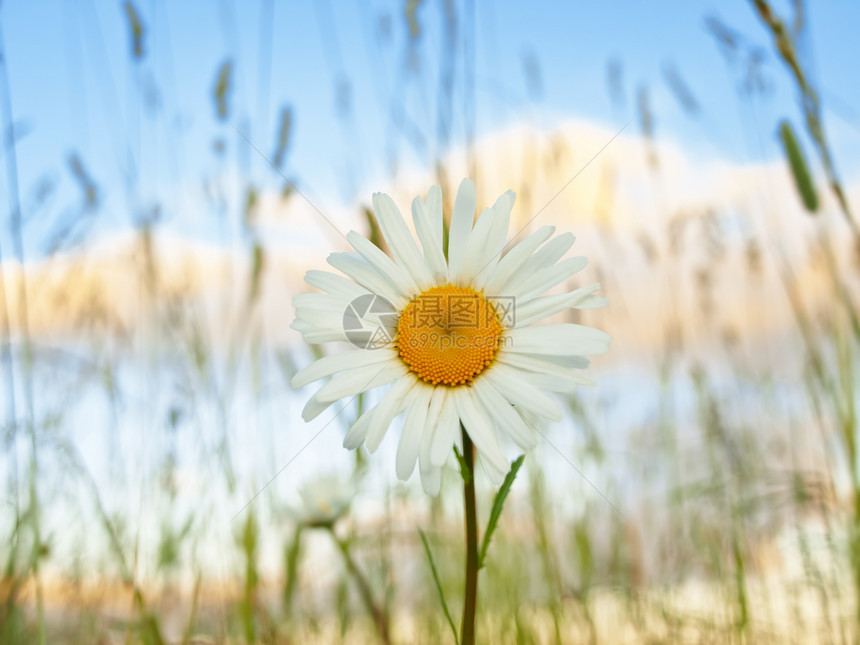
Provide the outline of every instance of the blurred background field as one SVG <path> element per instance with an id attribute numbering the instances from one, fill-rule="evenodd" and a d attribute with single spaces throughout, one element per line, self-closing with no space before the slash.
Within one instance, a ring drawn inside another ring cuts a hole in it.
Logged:
<path id="1" fill-rule="evenodd" d="M 854 643 L 860 638 L 860 475 L 857 416 L 860 333 L 860 86 L 856 82 L 860 5 L 840 2 L 535 3 L 472 0 L 169 2 L 164 0 L 0 3 L 0 122 L 3 134 L 0 246 L 1 452 L 0 643 L 453 643 L 418 530 L 423 529 L 456 624 L 462 598 L 462 502 L 455 460 L 450 459 L 438 499 L 394 475 L 395 436 L 372 455 L 344 451 L 340 443 L 362 400 L 305 424 L 300 413 L 309 392 L 291 392 L 288 379 L 315 356 L 342 348 L 305 346 L 292 329 L 292 296 L 309 290 L 302 275 L 347 245 L 340 233 L 355 229 L 378 240 L 367 210 L 373 191 L 389 192 L 405 214 L 413 197 L 440 183 L 447 215 L 462 176 L 476 179 L 480 208 L 509 187 L 517 192 L 510 235 L 550 224 L 578 236 L 573 252 L 591 259 L 575 286 L 600 281 L 612 305 L 576 319 L 612 333 L 612 349 L 591 365 L 598 384 L 567 398 L 565 422 L 549 428 L 513 486 L 482 577 L 478 621 L 479 643 Z M 479 523 L 485 524 L 494 491 L 478 471 Z"/>

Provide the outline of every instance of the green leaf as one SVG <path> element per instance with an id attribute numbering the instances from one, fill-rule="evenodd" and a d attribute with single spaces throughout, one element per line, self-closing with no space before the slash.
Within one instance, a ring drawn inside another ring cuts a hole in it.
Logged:
<path id="1" fill-rule="evenodd" d="M 418 527 L 419 533 L 427 555 L 432 574 L 441 603 L 444 614 L 448 622 L 454 637 L 455 644 L 459 645 L 459 640 L 455 624 L 445 599 L 444 594 L 439 576 L 438 571 L 435 565 L 428 541 L 424 532 Z"/>
<path id="2" fill-rule="evenodd" d="M 453 449 L 454 450 L 455 456 L 458 462 L 461 475 L 464 483 L 468 483 L 471 479 L 472 475 L 472 470 L 469 465 L 461 454 L 455 445 Z"/>
<path id="3" fill-rule="evenodd" d="M 479 569 L 483 567 L 490 541 L 493 533 L 497 526 L 504 502 L 509 493 L 517 474 L 525 459 L 525 455 L 522 455 L 512 463 L 511 468 L 495 497 L 487 527 L 482 542 L 479 554 L 478 561 Z"/>
<path id="4" fill-rule="evenodd" d="M 813 213 L 818 210 L 819 202 L 816 190 L 808 168 L 805 156 L 796 137 L 793 129 L 788 121 L 782 120 L 780 127 L 780 136 L 792 173 L 797 188 L 807 212 Z"/>

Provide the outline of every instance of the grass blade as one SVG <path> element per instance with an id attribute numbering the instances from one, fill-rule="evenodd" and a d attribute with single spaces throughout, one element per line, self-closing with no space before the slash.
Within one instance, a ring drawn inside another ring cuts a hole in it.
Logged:
<path id="1" fill-rule="evenodd" d="M 455 624 L 446 602 L 437 569 L 435 565 L 428 541 L 424 532 L 418 527 L 418 531 L 425 549 L 433 577 L 439 596 L 443 611 L 451 629 L 454 639 L 455 644 L 459 645 L 459 640 Z"/>
<path id="2" fill-rule="evenodd" d="M 229 97 L 232 87 L 232 60 L 226 60 L 220 65 L 215 86 L 213 92 L 218 118 L 225 121 L 229 115 Z"/>
<path id="3" fill-rule="evenodd" d="M 789 122 L 784 120 L 780 126 L 780 136 L 789 165 L 797 188 L 806 210 L 812 213 L 817 212 L 819 205 L 819 200 L 802 150 Z"/>
<path id="4" fill-rule="evenodd" d="M 479 554 L 478 562 L 479 568 L 483 568 L 486 555 L 492 535 L 496 528 L 502 509 L 505 500 L 508 495 L 519 470 L 525 460 L 525 455 L 522 455 L 512 463 L 511 468 L 495 497 L 487 527 L 482 542 Z"/>
<path id="5" fill-rule="evenodd" d="M 132 40 L 132 53 L 135 60 L 140 60 L 144 57 L 143 41 L 145 29 L 135 5 L 130 1 L 126 1 L 123 6 L 126 16 Z"/>

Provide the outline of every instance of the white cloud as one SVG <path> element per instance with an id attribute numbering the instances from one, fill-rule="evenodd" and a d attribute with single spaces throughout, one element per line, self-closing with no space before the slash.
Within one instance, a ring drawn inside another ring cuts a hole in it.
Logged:
<path id="1" fill-rule="evenodd" d="M 784 252 L 811 305 L 826 306 L 827 287 L 814 248 L 817 224 L 803 211 L 784 164 L 738 165 L 715 159 L 693 158 L 678 145 L 659 141 L 654 148 L 658 165 L 650 166 L 644 142 L 626 130 L 591 161 L 616 132 L 586 121 L 572 121 L 548 133 L 519 124 L 477 142 L 479 209 L 509 187 L 518 192 L 511 232 L 552 223 L 579 236 L 573 252 L 593 258 L 581 281 L 601 280 L 614 306 L 591 315 L 616 336 L 616 353 L 646 351 L 664 343 L 667 327 L 676 316 L 688 331 L 688 342 L 715 341 L 726 329 L 756 335 L 785 331 L 793 325 L 784 292 L 772 263 L 776 251 Z M 162 231 L 151 236 L 153 274 L 147 259 L 146 237 L 131 232 L 98 241 L 81 250 L 27 265 L 27 287 L 31 332 L 38 337 L 68 338 L 108 330 L 129 332 L 145 325 L 163 325 L 168 309 L 180 306 L 200 316 L 213 340 L 224 340 L 247 314 L 251 267 L 250 242 L 231 249 L 199 243 Z M 412 169 L 387 185 L 373 186 L 351 207 L 325 208 L 322 215 L 298 194 L 285 201 L 277 195 L 262 195 L 257 211 L 256 230 L 267 254 L 258 315 L 266 338 L 273 343 L 291 342 L 298 337 L 288 329 L 292 316 L 291 295 L 306 290 L 301 278 L 307 268 L 325 268 L 325 258 L 331 251 L 346 250 L 346 241 L 334 230 L 366 229 L 360 209 L 375 189 L 389 192 L 407 215 L 413 198 L 438 180 L 433 172 Z M 452 203 L 457 184 L 466 171 L 466 153 L 458 149 L 445 160 L 447 204 Z M 3 266 L 12 321 L 19 321 L 15 284 L 21 270 L 12 262 Z M 830 195 L 822 194 L 828 224 L 837 237 L 845 232 Z M 760 249 L 764 270 L 757 274 L 748 263 L 750 243 Z M 703 285 L 711 291 L 711 312 L 701 311 Z M 856 182 L 849 192 L 855 205 L 860 195 Z"/>

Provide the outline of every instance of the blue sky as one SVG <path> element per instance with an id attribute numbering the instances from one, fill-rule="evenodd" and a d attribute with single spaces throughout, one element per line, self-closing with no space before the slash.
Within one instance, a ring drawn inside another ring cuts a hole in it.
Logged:
<path id="1" fill-rule="evenodd" d="M 284 171 L 323 207 L 348 203 L 390 176 L 391 168 L 428 168 L 445 145 L 439 143 L 440 81 L 452 43 L 444 36 L 444 2 L 422 2 L 415 15 L 421 34 L 410 42 L 403 2 L 169 2 L 154 0 L 135 3 L 145 29 L 143 60 L 132 59 L 129 28 L 122 2 L 87 0 L 78 3 L 5 0 L 0 13 L 14 115 L 20 133 L 17 151 L 28 255 L 41 255 L 59 229 L 81 218 L 81 191 L 68 169 L 67 157 L 74 151 L 99 188 L 101 209 L 75 226 L 91 233 L 129 227 L 160 205 L 162 221 L 191 236 L 211 237 L 212 206 L 199 199 L 202 184 L 220 181 L 231 196 L 225 217 L 234 216 L 246 180 L 263 190 L 278 190 L 283 182 L 232 128 L 231 122 L 268 156 L 273 154 L 278 115 L 283 105 L 292 108 L 294 129 Z M 474 96 L 476 137 L 522 120 L 545 130 L 569 118 L 586 118 L 616 130 L 629 121 L 629 134 L 640 131 L 636 107 L 639 88 L 648 88 L 657 136 L 677 141 L 694 155 L 746 162 L 780 155 L 774 134 L 779 117 L 789 116 L 800 126 L 795 92 L 749 2 L 619 2 L 521 3 L 496 1 L 477 3 L 471 19 L 467 3 L 454 1 L 458 28 L 453 44 L 450 146 L 466 140 L 464 110 Z M 808 7 L 809 30 L 803 50 L 827 107 L 826 118 L 844 176 L 855 176 L 860 158 L 860 87 L 851 64 L 859 58 L 854 36 L 860 26 L 860 4 L 821 0 Z M 704 23 L 712 15 L 737 31 L 745 44 L 764 48 L 762 72 L 771 87 L 752 118 L 737 96 L 745 60 L 729 65 Z M 235 61 L 229 123 L 217 119 L 212 94 L 218 69 L 225 60 Z M 702 109 L 698 118 L 685 113 L 666 81 L 666 66 L 676 69 Z M 613 103 L 608 88 L 608 63 L 619 62 L 623 103 Z M 35 196 L 46 178 L 57 190 L 38 210 Z M 529 84 L 524 69 L 539 69 L 540 85 Z M 223 158 L 212 153 L 216 138 L 227 144 Z M 337 107 L 341 97 L 348 96 L 348 110 Z M 463 62 L 474 55 L 473 73 Z M 789 2 L 774 4 L 787 13 Z"/>

